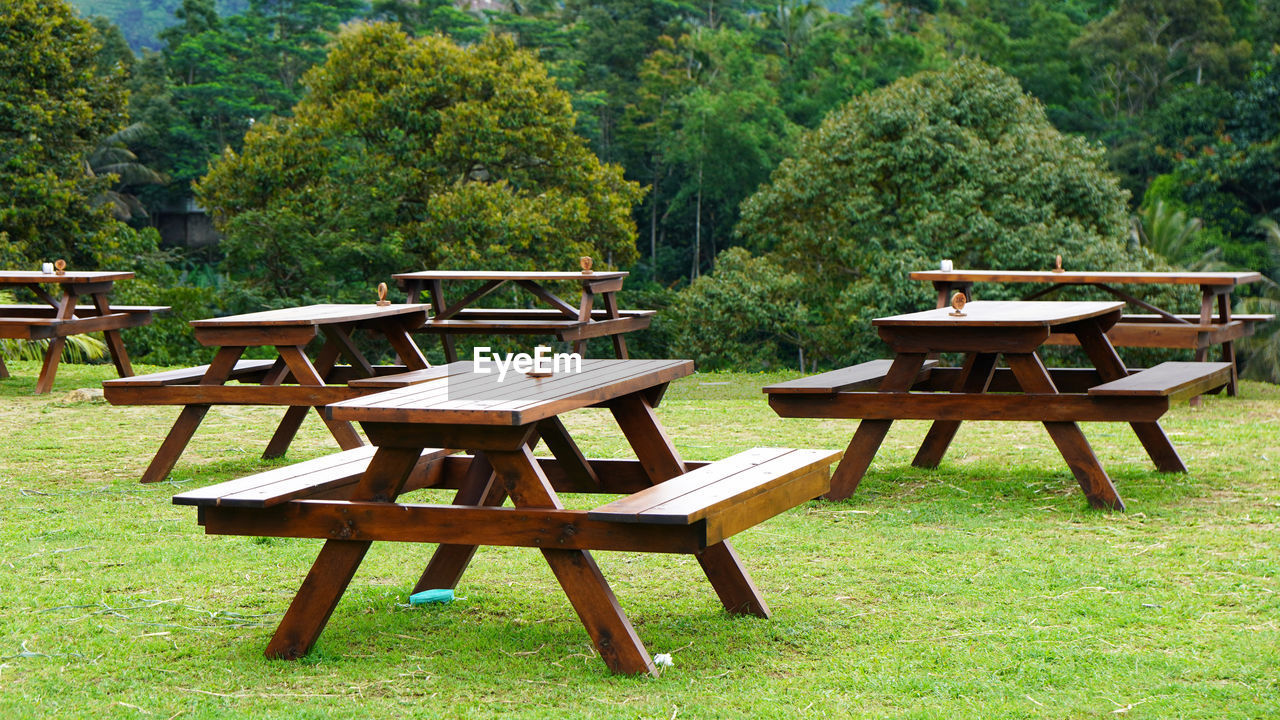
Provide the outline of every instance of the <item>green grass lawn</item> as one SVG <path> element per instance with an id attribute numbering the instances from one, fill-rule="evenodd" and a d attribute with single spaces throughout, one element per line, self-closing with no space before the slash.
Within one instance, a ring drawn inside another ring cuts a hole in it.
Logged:
<path id="1" fill-rule="evenodd" d="M 1191 474 L 1156 474 L 1127 426 L 1095 423 L 1083 428 L 1130 510 L 1124 514 L 1091 511 L 1044 430 L 1033 423 L 968 423 L 938 471 L 920 471 L 908 464 L 927 426 L 918 422 L 897 423 L 858 492 L 848 502 L 811 502 L 734 537 L 740 555 L 775 614 L 769 621 L 725 615 L 694 560 L 687 556 L 597 553 L 598 562 L 651 653 L 672 653 L 675 662 L 656 679 L 610 676 L 539 553 L 519 548 L 482 548 L 449 605 L 410 607 L 406 597 L 433 548 L 404 544 L 375 544 L 312 654 L 299 662 L 267 661 L 262 650 L 320 546 L 320 541 L 204 536 L 193 508 L 170 505 L 173 493 L 262 470 L 261 452 L 279 409 L 213 408 L 169 482 L 145 486 L 136 482 L 178 410 L 67 402 L 66 393 L 113 376 L 109 366 L 63 366 L 53 394 L 33 397 L 36 363 L 11 362 L 12 378 L 0 382 L 0 718 L 51 717 L 438 717 L 653 718 L 780 717 L 1031 718 L 1280 718 L 1280 388 L 1243 382 L 1241 398 L 1208 397 L 1201 408 L 1179 407 L 1162 421 Z M 857 422 L 782 420 L 773 415 L 758 388 L 785 375 L 696 375 L 673 385 L 658 413 L 687 459 L 717 459 L 758 444 L 843 449 Z M 627 448 L 606 412 L 583 411 L 565 419 L 589 456 L 624 456 Z M 290 451 L 290 461 L 337 449 L 313 415 Z"/>

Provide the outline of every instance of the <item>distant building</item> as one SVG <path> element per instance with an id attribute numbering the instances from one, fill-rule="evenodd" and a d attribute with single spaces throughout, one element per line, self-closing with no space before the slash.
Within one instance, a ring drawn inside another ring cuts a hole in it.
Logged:
<path id="1" fill-rule="evenodd" d="M 213 227 L 211 219 L 205 210 L 196 203 L 194 199 L 188 199 L 183 205 L 161 209 L 152 213 L 152 220 L 160 235 L 162 245 L 170 247 L 200 248 L 215 244 L 220 240 L 221 236 Z"/>

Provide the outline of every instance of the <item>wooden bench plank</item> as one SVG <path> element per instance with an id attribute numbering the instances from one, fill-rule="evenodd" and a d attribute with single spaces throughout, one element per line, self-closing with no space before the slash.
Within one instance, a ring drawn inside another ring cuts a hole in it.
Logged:
<path id="1" fill-rule="evenodd" d="M 884 378 L 892 364 L 892 359 L 878 359 L 856 365 L 767 386 L 762 391 L 769 394 L 829 394 L 846 390 L 855 390 L 859 389 L 874 390 Z M 915 382 L 921 382 L 927 379 L 931 371 L 937 364 L 937 360 L 927 360 Z"/>
<path id="2" fill-rule="evenodd" d="M 0 306 L 0 315 L 18 318 L 35 317 L 54 317 L 57 309 L 47 304 L 5 304 Z M 113 305 L 108 309 L 113 313 L 151 313 L 166 312 L 171 310 L 171 306 L 153 306 Z M 85 305 L 76 305 L 74 312 L 78 317 L 93 317 L 99 314 L 96 307 Z"/>
<path id="3" fill-rule="evenodd" d="M 839 452 L 782 448 L 754 448 L 694 470 L 672 479 L 589 511 L 588 516 L 594 519 L 621 522 L 687 525 L 736 506 L 742 502 L 780 487 L 788 482 L 815 472 L 821 473 L 840 456 Z M 770 516 L 786 508 L 779 507 Z"/>
<path id="4" fill-rule="evenodd" d="M 522 320 L 569 319 L 555 309 L 534 308 L 466 308 L 459 311 L 449 319 L 470 320 Z M 619 314 L 622 318 L 635 317 L 648 317 L 656 315 L 656 310 L 620 310 Z M 598 308 L 592 310 L 592 321 L 609 319 L 608 310 Z M 570 320 L 577 322 L 576 318 Z"/>
<path id="5" fill-rule="evenodd" d="M 1220 362 L 1165 362 L 1148 369 L 1137 372 L 1120 379 L 1101 384 L 1089 389 L 1088 395 L 1098 397 L 1115 396 L 1138 397 L 1167 397 L 1197 395 L 1226 384 L 1230 379 L 1232 363 Z"/>
<path id="6" fill-rule="evenodd" d="M 104 387 L 152 387 L 198 383 L 207 371 L 209 364 L 196 367 L 177 369 L 104 381 Z M 267 359 L 242 359 L 237 362 L 230 375 L 230 379 L 239 379 L 257 373 L 264 373 L 272 367 L 274 361 Z"/>
<path id="7" fill-rule="evenodd" d="M 377 449 L 372 446 L 363 446 L 351 450 L 343 451 L 206 487 L 192 490 L 174 496 L 173 503 L 179 505 L 257 508 L 271 507 L 292 500 L 326 494 L 357 482 L 371 461 Z M 449 455 L 448 450 L 430 448 L 423 450 L 416 472 L 421 472 L 422 465 Z"/>
<path id="8" fill-rule="evenodd" d="M 1125 314 L 1120 318 L 1120 323 L 1169 323 L 1168 319 L 1162 316 L 1154 314 Z M 1240 314 L 1232 313 L 1231 320 L 1236 320 L 1253 323 L 1271 322 L 1276 318 L 1274 314 Z M 1177 314 L 1174 316 L 1191 324 L 1199 324 L 1200 316 L 1189 314 Z M 1211 320 L 1210 325 L 1215 324 L 1219 325 L 1223 324 Z"/>
<path id="9" fill-rule="evenodd" d="M 371 388 L 393 388 L 404 387 L 446 377 L 451 374 L 450 365 L 443 365 L 423 369 L 385 375 L 363 378 L 353 378 L 347 382 L 350 387 Z"/>

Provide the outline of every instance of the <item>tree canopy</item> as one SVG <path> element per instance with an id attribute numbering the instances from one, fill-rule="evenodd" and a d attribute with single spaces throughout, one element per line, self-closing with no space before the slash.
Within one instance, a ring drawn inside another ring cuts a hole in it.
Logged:
<path id="1" fill-rule="evenodd" d="M 98 66 L 95 29 L 61 2 L 50 3 L 39 0 L 9 0 L 0 13 L 0 190 L 0 232 L 8 241 L 0 244 L 0 265 L 23 265 L 60 256 L 78 268 L 92 265 L 94 247 L 110 241 L 115 228 L 107 207 L 92 201 L 109 187 L 110 178 L 94 178 L 85 172 L 85 161 L 98 140 L 126 124 L 123 68 Z"/>
<path id="2" fill-rule="evenodd" d="M 363 292 L 393 272 L 424 268 L 479 267 L 512 269 L 574 267 L 578 256 L 591 255 L 607 264 L 628 264 L 637 257 L 631 207 L 643 193 L 637 184 L 625 181 L 619 167 L 601 164 L 573 132 L 574 118 L 567 94 L 557 88 L 533 54 L 516 48 L 510 39 L 492 36 L 466 49 L 438 36 L 413 39 L 393 24 L 378 23 L 352 28 L 339 37 L 326 62 L 304 76 L 307 93 L 288 116 L 257 124 L 246 137 L 243 153 L 227 152 L 198 186 L 198 195 L 225 232 L 226 264 L 236 273 L 256 281 L 263 294 L 283 298 L 340 298 Z"/>
<path id="3" fill-rule="evenodd" d="M 908 281 L 909 271 L 936 266 L 940 259 L 952 259 L 957 267 L 1000 268 L 1050 268 L 1059 253 L 1068 268 L 1103 269 L 1122 266 L 1130 270 L 1149 265 L 1151 258 L 1126 256 L 1126 194 L 1106 170 L 1102 151 L 1081 139 L 1064 136 L 1048 123 L 1042 106 L 1005 73 L 977 61 L 963 60 L 942 71 L 921 73 L 857 98 L 835 111 L 801 141 L 795 156 L 782 162 L 769 183 L 744 204 L 740 232 L 749 245 L 805 279 L 810 297 L 819 297 L 817 326 L 809 335 L 813 353 L 841 361 L 876 352 L 871 318 L 930 306 L 930 292 L 921 284 Z"/>

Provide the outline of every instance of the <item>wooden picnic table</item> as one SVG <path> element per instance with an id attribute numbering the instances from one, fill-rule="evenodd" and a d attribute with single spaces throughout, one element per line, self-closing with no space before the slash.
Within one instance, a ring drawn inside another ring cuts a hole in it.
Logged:
<path id="1" fill-rule="evenodd" d="M 829 499 L 845 499 L 856 489 L 894 420 L 921 419 L 934 420 L 912 464 L 931 469 L 939 464 L 963 420 L 1042 421 L 1092 506 L 1124 510 L 1124 505 L 1077 423 L 1105 421 L 1129 423 L 1159 472 L 1186 472 L 1185 466 L 1157 421 L 1176 402 L 1225 385 L 1231 373 L 1229 363 L 1167 362 L 1143 371 L 1126 369 L 1106 333 L 1120 318 L 1123 302 L 979 301 L 964 305 L 960 315 L 946 308 L 876 319 L 872 323 L 896 355 L 892 361 L 879 360 L 766 387 L 771 407 L 782 417 L 854 418 L 862 420 L 833 478 Z M 1095 367 L 1046 369 L 1036 351 L 1055 333 L 1072 333 Z M 941 368 L 931 357 L 943 353 L 964 353 L 963 367 Z M 1001 357 L 1008 368 L 996 367 Z"/>
<path id="2" fill-rule="evenodd" d="M 1239 391 L 1234 340 L 1253 335 L 1256 325 L 1274 320 L 1274 314 L 1232 315 L 1231 294 L 1237 286 L 1260 281 L 1263 276 L 1257 272 L 1198 272 L 1164 271 L 1155 272 L 1075 271 L 955 270 L 950 271 L 920 271 L 911 273 L 911 279 L 931 282 L 938 292 L 938 307 L 946 307 L 954 291 L 962 292 L 971 302 L 975 283 L 1031 283 L 1048 285 L 1023 298 L 1031 301 L 1071 285 L 1096 287 L 1148 313 L 1124 315 L 1107 333 L 1112 344 L 1118 347 L 1150 347 L 1192 349 L 1196 361 L 1206 361 L 1211 346 L 1220 345 L 1222 361 L 1231 363 L 1231 377 L 1227 387 L 1228 394 L 1234 396 Z M 1191 285 L 1200 287 L 1202 297 L 1198 315 L 1180 314 L 1161 308 L 1117 287 L 1124 285 Z M 1074 336 L 1063 333 L 1051 338 L 1049 344 L 1075 344 Z"/>
<path id="3" fill-rule="evenodd" d="M 154 313 L 168 310 L 168 306 L 111 306 L 109 299 L 115 281 L 134 278 L 133 272 L 87 271 L 65 271 L 60 272 L 20 271 L 0 271 L 0 288 L 24 288 L 35 294 L 42 304 L 0 304 L 0 338 L 35 340 L 49 339 L 35 393 L 47 393 L 52 389 L 58 365 L 68 336 L 103 331 L 109 354 L 120 377 L 132 376 L 133 372 L 120 330 L 151 323 Z M 45 288 L 49 285 L 58 285 L 62 296 L 55 296 Z M 0 379 L 10 375 L 0 356 Z M 78 305 L 82 298 L 88 299 L 89 305 Z"/>
<path id="4" fill-rule="evenodd" d="M 347 384 L 358 379 L 430 368 L 408 333 L 425 323 L 428 304 L 369 304 L 320 304 L 191 321 L 196 339 L 203 345 L 219 348 L 209 365 L 105 381 L 105 399 L 116 405 L 180 405 L 184 408 L 142 477 L 142 483 L 166 479 L 212 405 L 277 405 L 289 407 L 263 455 L 264 459 L 283 456 L 310 409 L 380 390 Z M 373 366 L 354 342 L 352 334 L 363 330 L 384 338 L 405 365 Z M 364 444 L 351 424 L 321 416 L 340 447 L 347 450 Z M 248 348 L 275 348 L 275 359 L 240 359 Z M 308 356 L 307 347 L 319 335 L 325 339 L 313 356 Z M 344 357 L 350 365 L 336 365 Z"/>
<path id="5" fill-rule="evenodd" d="M 298 472 L 280 469 L 177 495 L 174 503 L 198 506 L 207 534 L 322 538 L 326 542 L 268 646 L 267 656 L 293 659 L 309 652 L 373 541 L 440 543 L 413 590 L 454 588 L 479 544 L 539 548 L 610 670 L 623 673 L 655 673 L 654 664 L 591 555 L 592 550 L 682 553 L 695 556 L 727 612 L 767 617 L 770 611 L 726 538 L 824 492 L 829 485 L 828 468 L 839 452 L 759 447 L 713 463 L 684 461 L 654 413 L 669 382 L 693 372 L 691 360 L 584 360 L 579 371 L 535 377 L 517 373 L 499 382 L 496 375 L 474 373 L 470 361 L 442 366 L 448 376 L 331 405 L 324 411 L 332 421 L 358 421 L 377 450 L 371 457 L 356 450 L 300 464 Z M 560 420 L 563 414 L 591 406 L 608 408 L 637 459 L 587 459 Z M 454 490 L 451 505 L 397 503 L 400 494 L 424 487 Z M 560 492 L 623 495 L 591 510 L 565 510 Z M 552 458 L 532 455 L 539 440 L 551 451 Z M 449 454 L 440 448 L 466 449 L 470 455 Z"/>
<path id="6" fill-rule="evenodd" d="M 585 357 L 587 340 L 598 337 L 610 337 L 617 357 L 626 359 L 628 355 L 624 334 L 649 327 L 654 310 L 619 310 L 616 296 L 628 272 L 618 271 L 563 272 L 505 271 L 421 271 L 393 275 L 408 296 L 408 302 L 417 302 L 423 292 L 427 292 L 435 311 L 422 331 L 439 334 L 447 362 L 458 360 L 452 336 L 464 334 L 497 335 L 551 335 L 562 341 L 574 343 L 574 352 Z M 471 305 L 509 282 L 524 289 L 547 307 L 541 308 L 476 308 Z M 580 297 L 576 306 L 554 294 L 545 285 L 552 282 L 571 282 L 580 285 Z M 445 283 L 481 282 L 479 288 L 450 303 L 445 296 Z"/>

